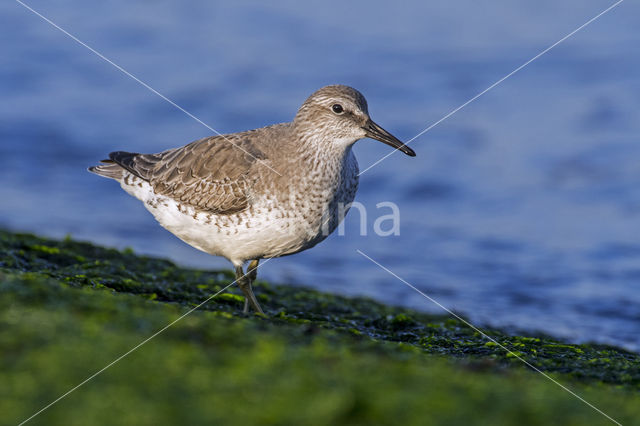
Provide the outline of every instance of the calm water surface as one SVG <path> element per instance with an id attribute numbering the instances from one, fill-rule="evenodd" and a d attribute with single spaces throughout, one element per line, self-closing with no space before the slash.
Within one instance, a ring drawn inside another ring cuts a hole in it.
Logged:
<path id="1" fill-rule="evenodd" d="M 397 153 L 362 175 L 357 200 L 369 208 L 368 236 L 360 236 L 359 215 L 348 215 L 345 236 L 334 235 L 311 251 L 269 262 L 261 270 L 262 277 L 348 294 L 366 295 L 387 302 L 436 312 L 440 309 L 355 252 L 358 248 L 443 304 L 476 322 L 531 331 L 539 330 L 575 341 L 599 341 L 640 351 L 640 60 L 639 3 L 626 2 L 412 143 L 418 155 L 414 160 Z M 489 4 L 457 0 L 436 4 L 417 2 L 372 7 L 364 2 L 327 2 L 313 6 L 290 1 L 272 5 L 249 1 L 217 6 L 209 2 L 63 2 L 31 1 L 30 5 L 219 131 L 233 132 L 290 120 L 301 103 L 311 92 L 326 84 L 342 83 L 354 86 L 367 96 L 372 117 L 403 140 L 409 139 L 610 5 L 604 1 L 493 2 Z M 111 150 L 156 152 L 212 134 L 208 130 L 15 3 L 0 4 L 0 182 L 0 226 L 60 237 L 66 234 L 99 243 L 172 258 L 179 263 L 210 268 L 227 267 L 226 261 L 197 252 L 158 226 L 138 201 L 126 195 L 115 183 L 84 172 Z M 380 237 L 372 232 L 375 217 L 388 212 L 375 206 L 384 200 L 398 204 L 401 214 L 400 236 Z M 390 151 L 389 147 L 366 139 L 354 147 L 362 170 Z"/>

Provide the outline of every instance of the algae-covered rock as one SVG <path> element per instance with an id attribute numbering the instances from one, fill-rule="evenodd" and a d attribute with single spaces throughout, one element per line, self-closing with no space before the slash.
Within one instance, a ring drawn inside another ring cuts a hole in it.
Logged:
<path id="1" fill-rule="evenodd" d="M 521 362 L 525 360 L 621 423 L 632 424 L 640 417 L 640 355 L 601 345 L 572 345 L 542 336 L 515 336 L 495 330 L 483 330 L 493 341 L 455 319 L 387 306 L 362 298 L 347 298 L 298 287 L 257 282 L 256 291 L 268 313 L 268 318 L 242 315 L 243 302 L 234 286 L 187 315 L 189 311 L 232 282 L 231 271 L 204 271 L 178 267 L 170 261 L 107 249 L 69 239 L 58 241 L 0 230 L 0 342 L 2 365 L 0 372 L 0 418 L 8 424 L 18 424 L 113 361 L 120 360 L 33 419 L 33 424 L 397 424 L 612 424 L 609 419 Z"/>

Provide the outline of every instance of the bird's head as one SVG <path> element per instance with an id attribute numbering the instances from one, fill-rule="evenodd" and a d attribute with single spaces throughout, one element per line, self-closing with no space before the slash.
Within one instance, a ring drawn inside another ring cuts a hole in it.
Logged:
<path id="1" fill-rule="evenodd" d="M 294 122 L 297 128 L 308 136 L 312 134 L 320 134 L 323 138 L 333 144 L 344 147 L 350 146 L 358 140 L 366 137 L 378 140 L 395 148 L 410 156 L 416 156 L 415 152 L 394 136 L 375 123 L 369 116 L 367 102 L 363 95 L 355 89 L 345 85 L 332 85 L 323 87 L 315 92 L 303 103 L 295 117 Z"/>

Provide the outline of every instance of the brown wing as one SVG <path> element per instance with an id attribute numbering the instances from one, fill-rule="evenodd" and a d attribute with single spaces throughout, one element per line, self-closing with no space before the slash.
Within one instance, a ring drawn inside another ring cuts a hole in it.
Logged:
<path id="1" fill-rule="evenodd" d="M 110 158 L 127 170 L 150 183 L 156 192 L 197 208 L 219 214 L 228 214 L 241 211 L 248 207 L 251 195 L 250 190 L 256 178 L 251 172 L 252 167 L 259 161 L 265 159 L 265 155 L 252 142 L 250 137 L 245 137 L 241 134 L 226 136 L 228 140 L 220 136 L 201 139 L 182 147 L 155 154 L 140 154 L 120 152 L 111 153 Z"/>

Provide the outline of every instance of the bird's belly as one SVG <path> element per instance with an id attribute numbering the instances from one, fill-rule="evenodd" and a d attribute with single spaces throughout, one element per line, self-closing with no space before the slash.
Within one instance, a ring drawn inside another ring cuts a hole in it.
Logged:
<path id="1" fill-rule="evenodd" d="M 251 259 L 277 257 L 295 253 L 312 247 L 327 237 L 335 228 L 339 219 L 337 214 L 329 216 L 318 215 L 314 217 L 295 215 L 290 211 L 272 210 L 255 207 L 250 211 L 229 215 L 219 215 L 199 211 L 189 206 L 185 206 L 165 197 L 157 197 L 161 207 L 153 203 L 144 203 L 162 226 L 187 243 L 207 253 L 224 257 L 237 264 Z"/>

